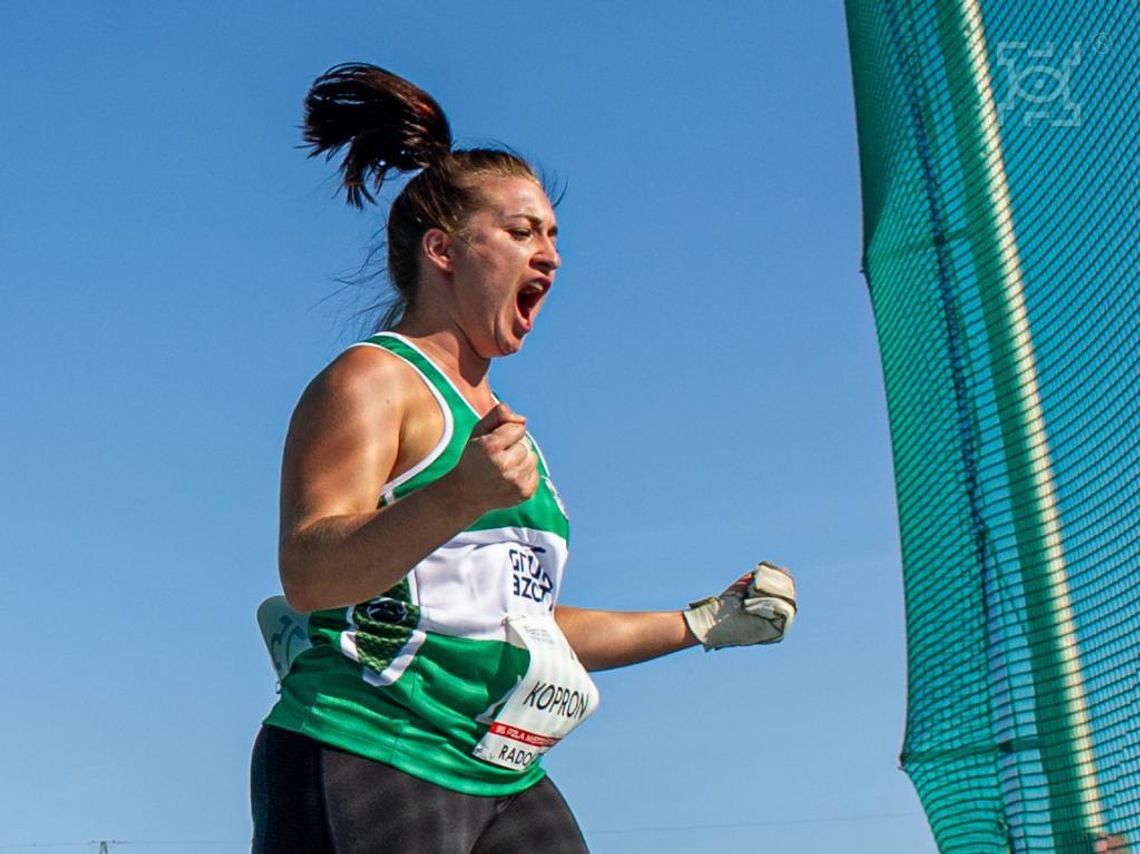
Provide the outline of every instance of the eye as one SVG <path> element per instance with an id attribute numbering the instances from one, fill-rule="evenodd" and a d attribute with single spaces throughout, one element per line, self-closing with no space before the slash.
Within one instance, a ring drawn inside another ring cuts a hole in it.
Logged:
<path id="1" fill-rule="evenodd" d="M 532 229 L 517 227 L 509 230 L 510 234 L 517 240 L 525 240 L 530 238 L 533 233 Z"/>

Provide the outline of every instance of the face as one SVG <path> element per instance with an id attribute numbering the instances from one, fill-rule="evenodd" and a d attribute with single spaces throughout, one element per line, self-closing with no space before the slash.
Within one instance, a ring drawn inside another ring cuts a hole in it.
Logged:
<path id="1" fill-rule="evenodd" d="M 517 352 L 533 326 L 554 280 L 560 261 L 556 248 L 557 226 L 553 209 L 545 193 L 537 183 L 527 178 L 494 178 L 484 180 L 479 190 L 485 204 L 471 216 L 462 237 L 453 241 L 452 274 L 454 318 L 477 353 L 485 359 Z"/>

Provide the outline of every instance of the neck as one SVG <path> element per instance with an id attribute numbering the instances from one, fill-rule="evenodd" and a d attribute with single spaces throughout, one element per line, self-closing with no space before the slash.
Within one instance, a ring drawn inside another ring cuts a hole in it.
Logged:
<path id="1" fill-rule="evenodd" d="M 488 409 L 492 401 L 488 379 L 490 360 L 478 355 L 460 329 L 448 325 L 432 324 L 414 316 L 405 318 L 393 330 L 413 341 L 432 359 L 473 402 L 479 410 L 479 404 L 486 402 Z"/>

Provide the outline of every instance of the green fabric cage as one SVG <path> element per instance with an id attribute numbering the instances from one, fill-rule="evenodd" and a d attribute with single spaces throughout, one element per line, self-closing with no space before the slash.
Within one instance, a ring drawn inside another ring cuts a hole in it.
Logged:
<path id="1" fill-rule="evenodd" d="M 895 469 L 907 612 L 908 710 L 902 757 L 943 853 L 1140 851 L 1140 208 L 1140 3 L 1093 0 L 846 0 L 857 115 L 864 219 L 864 265 L 880 343 Z"/>

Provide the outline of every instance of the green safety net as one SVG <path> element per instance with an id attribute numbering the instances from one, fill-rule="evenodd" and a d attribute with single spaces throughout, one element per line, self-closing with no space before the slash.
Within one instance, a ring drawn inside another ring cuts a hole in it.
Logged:
<path id="1" fill-rule="evenodd" d="M 1140 3 L 1135 0 L 846 0 L 863 191 L 864 265 L 880 343 L 895 469 L 907 610 L 908 706 L 902 765 L 916 787 L 941 852 L 1140 852 L 1140 187 Z"/>

